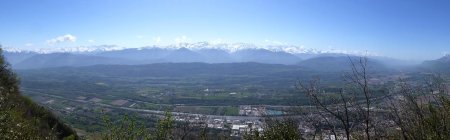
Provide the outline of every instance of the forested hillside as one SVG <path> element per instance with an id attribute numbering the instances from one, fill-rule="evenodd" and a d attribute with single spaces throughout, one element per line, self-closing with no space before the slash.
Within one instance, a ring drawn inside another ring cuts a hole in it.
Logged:
<path id="1" fill-rule="evenodd" d="M 78 139 L 76 132 L 62 122 L 50 112 L 43 107 L 39 106 L 28 98 L 21 95 L 19 89 L 19 81 L 15 74 L 11 70 L 11 68 L 2 55 L 1 56 L 2 51 L 0 48 L 0 139 L 26 140 L 30 139 Z"/>

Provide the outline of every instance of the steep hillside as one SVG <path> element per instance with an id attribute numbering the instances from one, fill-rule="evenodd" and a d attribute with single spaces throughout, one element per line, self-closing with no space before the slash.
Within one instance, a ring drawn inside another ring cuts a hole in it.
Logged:
<path id="1" fill-rule="evenodd" d="M 4 59 L 2 54 L 2 50 L 0 48 L 0 120 L 0 139 L 15 139 L 19 140 L 36 139 L 78 139 L 76 132 L 66 125 L 62 123 L 59 119 L 46 109 L 36 104 L 29 99 L 21 95 L 18 86 L 19 82 L 16 77 L 15 73 L 12 72 L 10 67 Z"/>

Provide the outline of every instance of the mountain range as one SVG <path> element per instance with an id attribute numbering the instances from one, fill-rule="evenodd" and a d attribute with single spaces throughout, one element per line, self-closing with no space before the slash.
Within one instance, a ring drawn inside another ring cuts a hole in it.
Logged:
<path id="1" fill-rule="evenodd" d="M 359 57 L 358 55 L 335 51 L 322 51 L 307 49 L 301 49 L 293 47 L 268 47 L 264 48 L 252 46 L 247 44 L 241 44 L 230 46 L 230 44 L 224 45 L 213 45 L 205 43 L 197 43 L 195 44 L 189 44 L 167 47 L 166 48 L 154 46 L 139 48 L 120 48 L 116 46 L 103 46 L 87 48 L 71 48 L 50 50 L 28 51 L 6 49 L 4 53 L 5 57 L 15 69 L 33 69 L 57 67 L 70 66 L 75 67 L 97 65 L 135 65 L 159 63 L 190 63 L 194 62 L 207 63 L 234 63 L 253 62 L 267 64 L 297 65 L 318 70 L 343 70 L 349 68 L 349 58 L 355 59 Z M 410 65 L 411 62 L 385 57 L 373 56 L 368 56 L 370 59 L 370 63 L 378 67 L 393 67 L 406 65 Z M 431 62 L 436 63 L 444 61 L 449 61 L 449 55 L 440 59 L 432 61 L 426 61 L 423 65 L 430 65 Z"/>

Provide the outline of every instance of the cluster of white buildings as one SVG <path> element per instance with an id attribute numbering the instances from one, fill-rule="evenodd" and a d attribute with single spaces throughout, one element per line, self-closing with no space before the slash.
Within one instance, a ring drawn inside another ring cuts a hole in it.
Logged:
<path id="1" fill-rule="evenodd" d="M 174 116 L 175 121 L 182 121 L 192 123 L 205 123 L 208 128 L 224 130 L 230 130 L 231 132 L 230 136 L 242 136 L 251 131 L 263 131 L 263 127 L 264 123 L 259 120 L 254 119 L 252 120 L 240 119 L 239 117 L 235 118 L 220 118 L 220 116 L 216 117 L 209 116 L 197 114 L 195 115 L 190 115 L 184 114 L 186 115 L 178 115 Z"/>
<path id="2" fill-rule="evenodd" d="M 266 114 L 266 108 L 263 106 L 256 106 L 258 107 L 247 105 L 242 105 L 240 106 L 239 107 L 239 115 L 244 116 L 262 116 Z"/>

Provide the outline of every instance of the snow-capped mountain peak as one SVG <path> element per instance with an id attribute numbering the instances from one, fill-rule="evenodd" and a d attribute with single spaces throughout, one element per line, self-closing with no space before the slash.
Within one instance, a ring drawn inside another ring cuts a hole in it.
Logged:
<path id="1" fill-rule="evenodd" d="M 312 48 L 305 48 L 304 46 L 290 45 L 258 45 L 247 43 L 221 43 L 199 42 L 194 43 L 181 43 L 169 45 L 159 45 L 147 46 L 135 48 L 113 45 L 87 46 L 71 47 L 49 48 L 44 48 L 28 50 L 24 49 L 10 48 L 3 49 L 8 52 L 33 52 L 42 54 L 57 53 L 95 53 L 124 50 L 127 49 L 135 49 L 139 50 L 153 48 L 173 50 L 184 48 L 194 51 L 197 51 L 207 49 L 213 49 L 225 51 L 229 53 L 232 53 L 243 50 L 255 50 L 262 49 L 274 52 L 283 52 L 291 54 L 337 54 L 360 55 L 377 56 L 377 54 L 373 53 L 358 51 L 352 51 L 333 49 L 324 50 Z"/>

